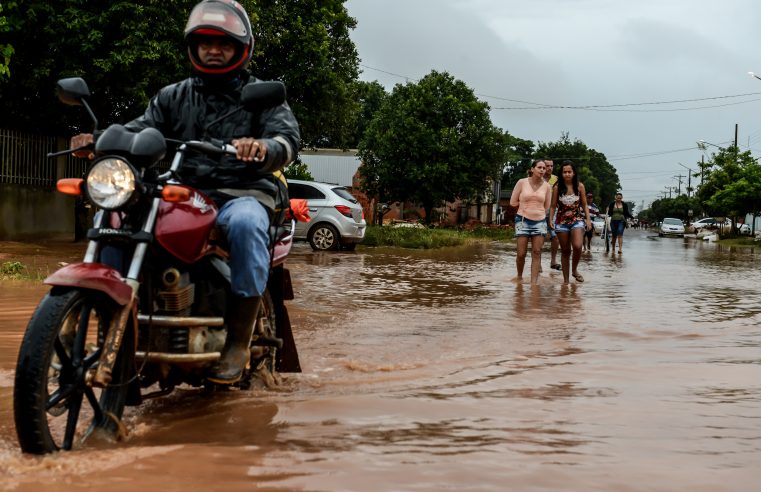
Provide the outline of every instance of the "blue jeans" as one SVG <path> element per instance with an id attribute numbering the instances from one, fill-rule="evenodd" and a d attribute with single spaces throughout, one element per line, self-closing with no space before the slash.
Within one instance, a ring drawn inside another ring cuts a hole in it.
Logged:
<path id="1" fill-rule="evenodd" d="M 611 233 L 613 237 L 623 236 L 625 226 L 625 222 L 622 220 L 612 220 L 610 224 Z"/>
<path id="2" fill-rule="evenodd" d="M 252 297 L 262 295 L 266 287 L 270 268 L 269 233 L 270 222 L 268 212 L 255 197 L 241 197 L 229 201 L 222 206 L 217 217 L 217 225 L 227 239 L 230 254 L 229 263 L 231 271 L 231 287 L 233 294 L 243 297 Z"/>

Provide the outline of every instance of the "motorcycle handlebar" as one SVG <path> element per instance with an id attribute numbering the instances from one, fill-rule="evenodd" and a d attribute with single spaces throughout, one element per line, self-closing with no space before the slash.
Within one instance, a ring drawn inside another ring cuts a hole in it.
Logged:
<path id="1" fill-rule="evenodd" d="M 95 147 L 92 143 L 87 145 L 78 147 L 79 148 L 69 149 L 63 150 L 58 152 L 48 153 L 46 155 L 47 158 L 52 158 L 64 155 L 72 154 L 84 150 L 91 150 Z"/>
<path id="2" fill-rule="evenodd" d="M 229 144 L 216 143 L 205 141 L 186 141 L 182 143 L 188 148 L 205 154 L 214 155 L 236 155 L 237 151 L 235 147 Z"/>

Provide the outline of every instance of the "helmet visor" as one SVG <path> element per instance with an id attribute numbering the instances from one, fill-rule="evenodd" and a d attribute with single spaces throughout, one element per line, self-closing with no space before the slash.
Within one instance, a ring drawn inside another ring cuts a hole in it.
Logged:
<path id="1" fill-rule="evenodd" d="M 249 35 L 247 27 L 236 12 L 226 4 L 213 2 L 202 2 L 194 7 L 189 17 L 185 30 L 186 35 L 200 28 L 207 28 L 216 29 L 235 37 L 244 37 Z"/>

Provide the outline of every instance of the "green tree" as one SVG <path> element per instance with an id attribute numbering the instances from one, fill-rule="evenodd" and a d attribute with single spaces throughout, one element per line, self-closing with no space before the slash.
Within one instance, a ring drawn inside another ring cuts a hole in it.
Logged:
<path id="1" fill-rule="evenodd" d="M 502 190 L 511 190 L 520 178 L 526 177 L 532 161 L 531 155 L 534 155 L 534 142 L 513 136 L 505 133 L 506 145 L 506 162 L 503 170 L 502 185 Z"/>
<path id="2" fill-rule="evenodd" d="M 605 155 L 589 147 L 578 139 L 571 141 L 568 133 L 563 133 L 558 141 L 548 143 L 540 142 L 535 153 L 536 157 L 553 159 L 554 163 L 554 173 L 560 178 L 562 161 L 567 159 L 574 162 L 579 176 L 579 181 L 584 183 L 586 189 L 594 193 L 596 202 L 599 206 L 604 207 L 613 201 L 616 192 L 622 188 L 615 168 L 608 162 Z"/>
<path id="3" fill-rule="evenodd" d="M 731 217 L 735 222 L 737 217 L 750 213 L 756 215 L 761 208 L 761 166 L 752 157 L 750 151 L 740 152 L 736 147 L 732 146 L 727 149 L 723 149 L 712 156 L 711 162 L 713 166 L 704 183 L 698 191 L 698 196 L 707 211 L 713 215 Z"/>
<path id="4" fill-rule="evenodd" d="M 376 114 L 360 142 L 358 154 L 362 160 L 363 190 L 371 196 L 378 196 L 381 202 L 398 201 L 413 201 L 422 204 L 426 214 L 426 221 L 430 223 L 433 208 L 456 199 L 473 199 L 491 187 L 492 183 L 500 178 L 506 158 L 507 141 L 503 132 L 491 123 L 487 104 L 477 99 L 471 89 L 448 74 L 433 71 L 416 83 L 398 84 Z"/>
<path id="5" fill-rule="evenodd" d="M 356 20 L 349 15 L 341 0 L 304 0 L 296 2 L 288 2 L 281 0 L 255 0 L 259 19 L 254 28 L 256 43 L 251 68 L 260 78 L 284 81 L 288 89 L 288 101 L 299 121 L 302 135 L 302 145 L 306 147 L 323 147 L 346 148 L 355 130 L 354 126 L 360 106 L 354 98 L 353 85 L 358 77 L 359 60 L 355 46 L 349 36 L 349 32 L 356 27 Z"/>
<path id="6" fill-rule="evenodd" d="M 348 140 L 346 148 L 356 148 L 370 123 L 382 104 L 389 96 L 384 87 L 378 81 L 369 82 L 361 81 L 357 81 L 352 85 L 353 99 L 359 104 L 359 109 L 357 113 L 353 131 Z"/>
<path id="7" fill-rule="evenodd" d="M 3 41 L 0 45 L 0 80 L 6 79 L 10 76 L 9 64 L 14 51 L 14 49 L 12 45 Z M 10 32 L 10 27 L 8 23 L 8 20 L 5 15 L 0 15 L 0 34 L 2 35 L 4 40 L 8 35 L 4 33 Z M 0 3 L 0 14 L 3 12 L 3 4 Z M 15 2 L 6 2 L 6 4 L 15 5 Z"/>
<path id="8" fill-rule="evenodd" d="M 162 87 L 186 77 L 191 73 L 182 33 L 189 13 L 198 0 L 169 0 L 58 2 L 38 0 L 20 0 L 4 4 L 7 30 L 0 45 L 6 45 L 5 38 L 11 40 L 15 51 L 9 65 L 11 77 L 0 81 L 0 94 L 4 107 L 0 115 L 0 127 L 50 134 L 61 134 L 89 128 L 89 120 L 83 118 L 81 111 L 63 108 L 55 99 L 54 90 L 56 79 L 78 75 L 86 79 L 93 93 L 92 104 L 102 126 L 110 123 L 127 121 L 142 113 L 149 99 Z M 300 123 L 305 145 L 332 145 L 346 141 L 353 131 L 359 104 L 353 100 L 351 85 L 357 78 L 358 56 L 348 33 L 356 24 L 339 0 L 311 0 L 299 2 L 284 2 L 280 0 L 240 0 L 252 18 L 256 43 L 250 70 L 259 78 L 281 80 L 288 86 L 289 101 Z"/>
<path id="9" fill-rule="evenodd" d="M 307 165 L 298 157 L 294 162 L 290 163 L 284 170 L 284 175 L 289 179 L 293 179 L 309 181 L 314 181 L 314 178 L 311 174 L 309 170 Z"/>
<path id="10" fill-rule="evenodd" d="M 104 124 L 130 119 L 142 112 L 149 97 L 160 87 L 187 75 L 188 71 L 182 40 L 182 30 L 193 0 L 150 0 L 139 2 L 51 2 L 39 0 L 20 0 L 7 10 L 10 30 L 6 33 L 13 42 L 15 53 L 10 63 L 11 77 L 0 85 L 0 96 L 4 103 L 4 110 L 0 116 L 0 127 L 55 134 L 82 128 L 89 129 L 89 120 L 80 120 L 81 111 L 67 110 L 55 100 L 55 81 L 61 77 L 84 76 L 93 91 L 92 103 L 96 114 Z"/>
<path id="11" fill-rule="evenodd" d="M 656 200 L 651 204 L 651 208 L 645 211 L 640 212 L 639 216 L 642 218 L 643 214 L 650 219 L 660 221 L 667 217 L 679 218 L 686 222 L 688 218 L 689 210 L 698 210 L 698 199 L 694 197 L 688 197 L 685 195 L 680 195 L 674 198 L 665 198 Z"/>
<path id="12" fill-rule="evenodd" d="M 750 213 L 756 213 L 761 207 L 761 167 L 753 158 L 750 151 L 740 152 L 736 146 L 731 146 L 712 155 L 710 161 L 710 166 L 704 173 L 704 181 L 698 190 L 697 196 L 704 210 L 710 215 L 718 217 L 731 217 L 735 223 L 737 217 Z"/>

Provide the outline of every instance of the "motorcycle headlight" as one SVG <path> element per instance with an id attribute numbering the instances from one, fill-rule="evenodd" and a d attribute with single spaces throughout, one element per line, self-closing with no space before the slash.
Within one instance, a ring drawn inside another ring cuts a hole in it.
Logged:
<path id="1" fill-rule="evenodd" d="M 106 157 L 94 163 L 87 174 L 86 183 L 87 193 L 91 201 L 98 207 L 108 210 L 114 210 L 128 203 L 135 193 L 136 185 L 136 177 L 135 172 L 131 165 L 126 161 L 117 157 Z"/>

